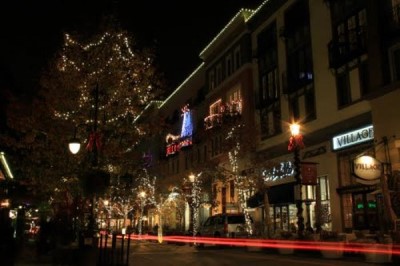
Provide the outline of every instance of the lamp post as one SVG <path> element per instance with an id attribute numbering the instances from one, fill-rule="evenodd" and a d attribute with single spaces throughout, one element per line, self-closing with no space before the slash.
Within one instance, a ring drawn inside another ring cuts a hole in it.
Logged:
<path id="1" fill-rule="evenodd" d="M 92 130 L 89 137 L 88 143 L 86 148 L 89 152 L 91 167 L 95 169 L 98 165 L 98 150 L 100 147 L 100 137 L 97 131 L 98 123 L 98 113 L 99 91 L 99 87 L 97 83 L 93 91 L 94 101 L 93 105 L 94 109 Z M 94 208 L 95 200 L 94 196 L 90 198 L 90 213 L 88 226 L 88 230 L 94 237 L 95 221 Z M 81 144 L 79 140 L 76 135 L 78 126 L 75 127 L 74 137 L 69 143 L 69 149 L 72 154 L 76 154 L 80 151 Z"/>
<path id="2" fill-rule="evenodd" d="M 302 135 L 300 133 L 300 124 L 294 123 L 290 125 L 291 136 L 289 140 L 288 150 L 293 151 L 294 155 L 294 176 L 296 183 L 298 191 L 298 198 L 296 199 L 297 217 L 298 234 L 299 238 L 302 238 L 304 234 L 304 222 L 302 202 L 302 184 L 300 166 L 300 151 L 304 146 L 302 139 Z"/>

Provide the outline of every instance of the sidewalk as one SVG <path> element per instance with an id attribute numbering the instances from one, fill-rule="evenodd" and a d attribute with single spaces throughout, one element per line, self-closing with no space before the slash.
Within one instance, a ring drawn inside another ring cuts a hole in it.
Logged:
<path id="1" fill-rule="evenodd" d="M 41 255 L 37 254 L 36 245 L 33 243 L 27 243 L 22 249 L 18 251 L 15 257 L 14 264 L 16 266 L 41 265 L 68 265 L 85 266 L 96 265 L 97 257 L 97 250 L 94 248 L 85 246 L 85 247 L 79 250 L 77 243 L 73 243 L 69 246 L 56 248 L 46 253 Z"/>

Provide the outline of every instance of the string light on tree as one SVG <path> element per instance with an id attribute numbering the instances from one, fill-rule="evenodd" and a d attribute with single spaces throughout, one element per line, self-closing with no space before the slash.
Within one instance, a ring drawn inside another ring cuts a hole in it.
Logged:
<path id="1" fill-rule="evenodd" d="M 163 86 L 161 76 L 157 72 L 154 62 L 154 55 L 151 50 L 138 48 L 126 31 L 119 29 L 114 26 L 107 26 L 105 32 L 89 37 L 66 33 L 64 37 L 64 44 L 53 65 L 49 66 L 48 74 L 41 80 L 41 85 L 49 91 L 57 87 L 57 94 L 44 93 L 45 97 L 51 98 L 52 106 L 56 107 L 53 112 L 56 118 L 69 121 L 76 125 L 84 124 L 88 125 L 93 124 L 90 114 L 94 112 L 93 99 L 92 95 L 94 87 L 99 86 L 99 99 L 97 108 L 99 113 L 99 125 L 101 125 L 102 133 L 107 133 L 108 141 L 104 148 L 114 152 L 118 150 L 125 150 L 137 144 L 143 135 L 148 133 L 148 125 L 133 122 L 140 115 L 144 108 L 152 99 L 156 97 Z"/>
<path id="2" fill-rule="evenodd" d="M 239 124 L 232 127 L 227 136 L 226 140 L 233 142 L 233 147 L 228 153 L 230 164 L 232 168 L 232 171 L 234 175 L 234 180 L 238 187 L 238 194 L 240 206 L 242 210 L 244 210 L 245 217 L 246 221 L 246 228 L 247 232 L 251 235 L 253 234 L 251 223 L 251 218 L 247 210 L 246 199 L 249 195 L 249 188 L 254 187 L 255 184 L 251 184 L 247 178 L 239 174 L 239 166 L 238 161 L 241 148 L 240 139 L 240 135 L 239 131 L 243 125 Z"/>

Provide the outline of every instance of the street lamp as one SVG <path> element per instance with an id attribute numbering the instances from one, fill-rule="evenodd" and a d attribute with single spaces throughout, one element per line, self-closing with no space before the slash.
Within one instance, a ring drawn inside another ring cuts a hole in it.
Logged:
<path id="1" fill-rule="evenodd" d="M 98 114 L 99 92 L 99 87 L 97 83 L 93 92 L 94 100 L 93 108 L 94 106 L 94 113 L 92 129 L 89 138 L 86 148 L 91 156 L 91 168 L 97 168 L 98 164 L 98 150 L 101 144 L 100 137 L 97 131 L 98 121 Z M 90 201 L 90 214 L 89 219 L 88 230 L 94 237 L 95 222 L 94 205 L 95 201 L 94 194 Z M 74 137 L 69 143 L 69 149 L 72 154 L 76 154 L 79 152 L 81 144 L 79 140 L 76 135 L 77 129 L 80 125 L 75 127 Z"/>
<path id="2" fill-rule="evenodd" d="M 89 152 L 93 154 L 93 156 L 91 162 L 92 167 L 96 167 L 98 164 L 98 150 L 100 147 L 101 142 L 100 141 L 100 137 L 97 131 L 98 123 L 98 112 L 99 92 L 99 88 L 97 83 L 96 86 L 93 92 L 94 100 L 94 117 L 93 121 L 92 130 L 90 134 L 88 142 L 87 147 L 86 147 Z M 76 137 L 77 129 L 78 125 L 77 127 L 75 127 L 74 137 L 69 141 L 69 149 L 72 154 L 76 154 L 79 152 L 81 145 L 80 140 Z"/>
<path id="3" fill-rule="evenodd" d="M 72 154 L 77 154 L 79 152 L 81 145 L 80 141 L 75 136 L 69 143 L 69 149 Z"/>
<path id="4" fill-rule="evenodd" d="M 298 198 L 296 199 L 297 217 L 298 234 L 299 238 L 302 238 L 304 233 L 304 222 L 302 202 L 302 184 L 300 166 L 300 151 L 304 146 L 301 133 L 300 132 L 300 124 L 294 123 L 290 125 L 291 136 L 289 140 L 288 150 L 293 151 L 294 155 L 294 176 L 296 183 L 298 191 Z"/>

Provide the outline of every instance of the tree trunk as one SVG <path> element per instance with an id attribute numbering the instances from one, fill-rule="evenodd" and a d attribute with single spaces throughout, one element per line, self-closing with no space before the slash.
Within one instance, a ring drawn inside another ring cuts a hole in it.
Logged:
<path id="1" fill-rule="evenodd" d="M 271 238 L 272 233 L 271 230 L 271 219 L 269 211 L 270 207 L 268 196 L 268 190 L 265 190 L 264 195 L 264 213 L 265 217 L 264 222 L 265 222 L 264 233 L 266 237 L 267 238 Z"/>

